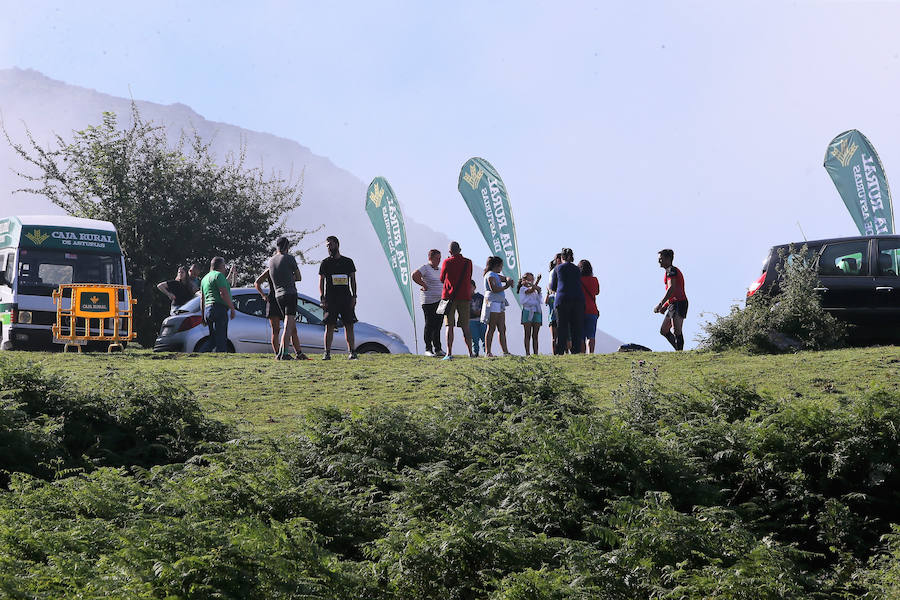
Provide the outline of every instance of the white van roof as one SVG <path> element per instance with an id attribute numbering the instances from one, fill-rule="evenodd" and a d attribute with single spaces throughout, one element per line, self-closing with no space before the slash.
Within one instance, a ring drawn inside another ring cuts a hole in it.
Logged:
<path id="1" fill-rule="evenodd" d="M 113 224 L 107 221 L 83 218 L 64 215 L 16 215 L 15 218 L 18 219 L 22 226 L 49 226 L 72 227 L 76 228 L 115 231 Z"/>

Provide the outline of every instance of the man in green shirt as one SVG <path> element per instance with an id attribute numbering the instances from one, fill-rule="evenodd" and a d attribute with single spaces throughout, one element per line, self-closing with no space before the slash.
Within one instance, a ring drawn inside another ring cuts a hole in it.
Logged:
<path id="1" fill-rule="evenodd" d="M 225 276 L 226 269 L 224 257 L 214 257 L 211 262 L 211 271 L 201 279 L 200 289 L 203 301 L 202 319 L 209 329 L 209 337 L 203 351 L 209 351 L 214 347 L 216 352 L 227 352 L 227 332 L 229 319 L 234 319 L 236 312 L 232 301 L 229 282 Z"/>

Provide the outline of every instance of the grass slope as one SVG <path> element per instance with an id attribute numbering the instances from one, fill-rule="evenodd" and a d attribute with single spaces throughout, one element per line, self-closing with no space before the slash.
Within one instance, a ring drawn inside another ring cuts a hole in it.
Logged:
<path id="1" fill-rule="evenodd" d="M 50 372 L 71 376 L 88 390 L 113 373 L 173 373 L 194 395 L 209 416 L 233 425 L 247 433 L 265 435 L 290 434 L 313 406 L 331 406 L 349 410 L 383 404 L 425 405 L 456 393 L 466 377 L 476 374 L 489 359 L 459 359 L 450 362 L 415 356 L 368 355 L 355 362 L 340 356 L 331 361 L 275 362 L 270 355 L 183 355 L 132 350 L 120 355 L 93 354 L 25 353 L 19 355 L 41 364 Z M 633 362 L 642 360 L 658 370 L 662 391 L 687 393 L 706 380 L 719 378 L 750 383 L 764 396 L 817 398 L 837 400 L 864 390 L 883 387 L 894 389 L 900 379 L 900 347 L 882 347 L 773 356 L 752 356 L 736 353 L 653 353 L 524 358 L 499 358 L 492 361 L 531 360 L 550 361 L 563 367 L 568 377 L 584 386 L 587 397 L 599 403 L 607 402 L 610 394 L 628 381 Z"/>

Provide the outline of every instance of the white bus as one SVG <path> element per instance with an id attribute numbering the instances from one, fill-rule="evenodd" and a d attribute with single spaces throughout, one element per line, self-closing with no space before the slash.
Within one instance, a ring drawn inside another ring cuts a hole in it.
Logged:
<path id="1" fill-rule="evenodd" d="M 0 218 L 0 349 L 48 349 L 53 347 L 51 327 L 55 322 L 56 309 L 51 294 L 60 284 L 83 283 L 126 285 L 125 264 L 115 227 L 111 222 L 65 216 L 39 215 L 35 216 L 13 216 Z"/>

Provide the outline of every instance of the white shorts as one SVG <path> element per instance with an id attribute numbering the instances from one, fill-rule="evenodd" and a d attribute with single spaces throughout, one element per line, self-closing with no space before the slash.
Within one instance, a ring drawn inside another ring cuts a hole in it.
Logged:
<path id="1" fill-rule="evenodd" d="M 505 307 L 506 303 L 502 301 L 494 301 L 490 303 L 489 313 L 501 313 L 505 312 Z"/>

